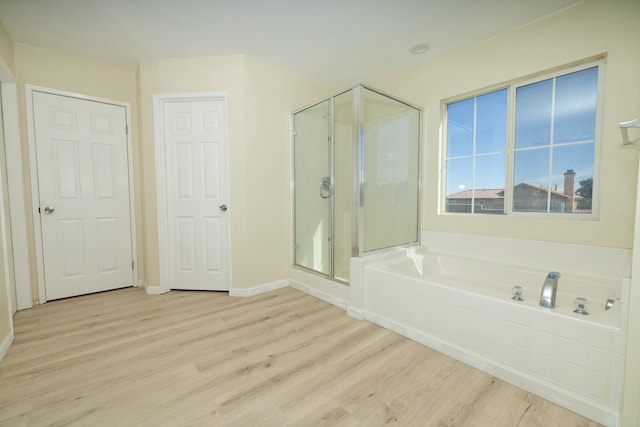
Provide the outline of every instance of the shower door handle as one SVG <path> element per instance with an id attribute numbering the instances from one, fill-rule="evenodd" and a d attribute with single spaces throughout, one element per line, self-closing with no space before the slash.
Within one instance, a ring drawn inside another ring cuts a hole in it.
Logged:
<path id="1" fill-rule="evenodd" d="M 330 197 L 331 193 L 331 181 L 330 177 L 324 177 L 321 179 L 320 188 L 320 197 L 324 199 L 326 199 Z"/>

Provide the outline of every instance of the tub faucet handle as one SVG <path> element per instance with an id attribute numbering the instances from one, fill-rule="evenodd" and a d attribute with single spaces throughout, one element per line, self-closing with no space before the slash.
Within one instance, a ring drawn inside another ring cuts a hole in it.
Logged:
<path id="1" fill-rule="evenodd" d="M 512 299 L 516 301 L 524 301 L 523 296 L 522 298 L 523 292 L 522 288 L 523 287 L 515 285 L 517 286 L 513 286 L 512 291 Z"/>
<path id="2" fill-rule="evenodd" d="M 614 299 L 607 299 L 605 305 L 605 310 L 609 310 L 613 308 L 615 301 Z"/>

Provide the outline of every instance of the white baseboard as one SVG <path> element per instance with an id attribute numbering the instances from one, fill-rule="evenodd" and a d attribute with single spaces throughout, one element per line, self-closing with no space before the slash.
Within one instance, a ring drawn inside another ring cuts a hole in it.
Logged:
<path id="1" fill-rule="evenodd" d="M 158 295 L 166 293 L 160 286 L 149 286 L 146 282 L 142 281 L 141 285 L 145 290 L 148 295 Z"/>
<path id="2" fill-rule="evenodd" d="M 614 408 L 604 407 L 597 402 L 586 400 L 569 392 L 562 391 L 552 384 L 547 382 L 541 381 L 529 375 L 519 372 L 508 366 L 482 356 L 474 352 L 462 348 L 456 345 L 384 317 L 363 309 L 361 313 L 365 319 L 376 324 L 449 356 L 523 389 L 589 418 L 608 427 L 615 427 L 619 426 L 618 414 Z"/>
<path id="3" fill-rule="evenodd" d="M 230 296 L 239 297 L 248 297 L 260 294 L 285 287 L 289 286 L 289 280 L 282 280 L 280 281 L 272 282 L 250 288 L 242 288 L 232 289 L 228 292 Z M 159 286 L 151 286 L 141 280 L 137 286 L 142 286 L 148 295 L 157 295 L 167 293 Z"/>
<path id="4" fill-rule="evenodd" d="M 8 351 L 11 344 L 14 338 L 14 336 L 13 331 L 9 331 L 9 332 L 4 338 L 0 344 L 0 360 L 1 362 Z"/>
<path id="5" fill-rule="evenodd" d="M 347 311 L 348 306 L 348 302 L 329 294 L 299 282 L 291 280 L 290 286 L 333 305 Z"/>
<path id="6" fill-rule="evenodd" d="M 359 320 L 364 320 L 366 315 L 366 311 L 364 309 L 352 307 L 353 306 L 348 306 L 346 310 L 347 314 L 353 318 Z"/>
<path id="7" fill-rule="evenodd" d="M 279 280 L 281 281 L 272 282 L 257 286 L 249 288 L 234 288 L 229 290 L 229 295 L 235 297 L 249 297 L 264 293 L 289 286 L 289 280 Z"/>

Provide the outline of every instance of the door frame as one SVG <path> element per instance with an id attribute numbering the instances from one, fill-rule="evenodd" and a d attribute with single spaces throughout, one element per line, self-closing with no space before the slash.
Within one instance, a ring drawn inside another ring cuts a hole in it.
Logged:
<path id="1" fill-rule="evenodd" d="M 4 234 L 6 250 L 12 253 L 13 265 L 13 281 L 7 282 L 15 294 L 16 300 L 16 307 L 12 307 L 12 311 L 27 309 L 33 306 L 31 287 L 31 278 L 27 240 L 27 215 L 25 205 L 25 187 L 22 163 L 22 149 L 20 140 L 17 85 L 6 78 L 9 74 L 0 72 L 0 82 L 2 94 L 2 109 L 4 130 L 6 170 L 10 221 L 4 225 L 10 229 L 11 241 L 7 241 L 8 235 Z M 2 218 L 3 224 L 7 218 Z M 11 298 L 9 304 L 13 304 Z"/>
<path id="2" fill-rule="evenodd" d="M 39 300 L 40 304 L 46 303 L 46 292 L 44 274 L 44 259 L 41 223 L 38 208 L 40 197 L 39 191 L 35 133 L 35 123 L 33 113 L 33 92 L 42 92 L 53 95 L 64 96 L 82 100 L 105 103 L 124 107 L 127 130 L 127 163 L 129 182 L 129 193 L 132 259 L 134 263 L 132 273 L 132 286 L 139 286 L 138 279 L 138 265 L 136 244 L 135 199 L 134 195 L 132 133 L 130 103 L 66 91 L 25 84 L 25 96 L 27 115 L 27 133 L 28 139 L 32 205 L 31 203 L 34 232 L 36 263 Z"/>
<path id="3" fill-rule="evenodd" d="M 153 95 L 154 141 L 156 176 L 157 213 L 158 229 L 159 283 L 158 291 L 147 286 L 147 293 L 165 293 L 171 290 L 169 279 L 169 268 L 170 264 L 168 234 L 168 201 L 166 171 L 164 116 L 163 112 L 165 103 L 179 101 L 223 101 L 227 119 L 227 159 L 227 171 L 230 171 L 229 166 L 230 159 L 228 99 L 228 93 L 225 91 L 215 92 L 167 93 Z M 228 254 L 226 267 L 229 281 L 229 293 L 233 287 L 231 267 L 232 263 L 231 240 L 231 216 L 229 215 L 227 222 L 227 232 L 228 240 L 226 249 Z M 230 198 L 230 177 L 228 174 L 226 182 L 226 191 Z"/>
<path id="4" fill-rule="evenodd" d="M 5 143 L 5 152 L 7 167 L 7 181 L 9 202 L 10 222 L 7 226 L 11 229 L 12 241 L 5 243 L 12 252 L 13 256 L 13 282 L 8 282 L 10 287 L 15 288 L 16 302 L 17 307 L 12 307 L 12 311 L 27 309 L 33 306 L 31 287 L 31 276 L 27 240 L 27 215 L 25 205 L 25 186 L 22 163 L 22 151 L 19 121 L 18 94 L 16 79 L 6 63 L 0 57 L 0 82 L 2 94 L 2 108 Z"/>

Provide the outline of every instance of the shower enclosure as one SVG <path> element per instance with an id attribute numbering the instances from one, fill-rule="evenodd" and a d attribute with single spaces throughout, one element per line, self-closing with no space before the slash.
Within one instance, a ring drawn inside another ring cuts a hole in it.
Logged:
<path id="1" fill-rule="evenodd" d="M 419 175 L 420 109 L 407 103 L 364 86 L 360 85 L 349 90 L 293 113 L 293 187 L 294 209 L 294 265 L 325 276 L 348 285 L 350 259 L 387 248 L 419 242 Z"/>

